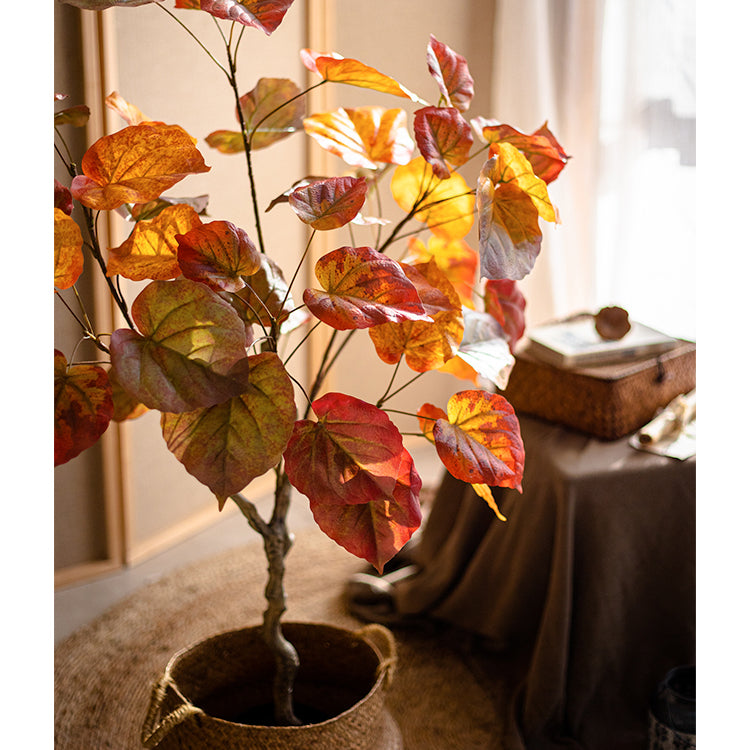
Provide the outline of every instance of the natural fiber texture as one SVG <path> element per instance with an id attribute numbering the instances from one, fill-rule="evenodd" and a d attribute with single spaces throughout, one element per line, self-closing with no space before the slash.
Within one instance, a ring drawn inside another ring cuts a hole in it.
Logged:
<path id="1" fill-rule="evenodd" d="M 543 362 L 527 351 L 519 350 L 516 354 L 516 362 L 504 394 L 517 411 L 571 427 L 591 435 L 607 440 L 620 438 L 638 429 L 651 420 L 657 411 L 678 395 L 693 390 L 696 382 L 696 346 L 689 342 L 681 342 L 677 347 L 659 356 L 627 363 L 574 369 L 562 369 Z"/>
<path id="2" fill-rule="evenodd" d="M 265 583 L 265 561 L 260 544 L 249 544 L 174 573 L 136 593 L 57 646 L 55 657 L 55 747 L 59 750 L 139 750 L 140 732 L 149 705 L 151 690 L 174 653 L 213 634 L 260 623 L 262 611 L 262 590 Z M 464 655 L 463 644 L 452 631 L 412 628 L 395 631 L 398 649 L 398 667 L 385 701 L 402 732 L 405 750 L 488 750 L 499 747 L 500 725 L 499 712 L 505 699 L 499 681 L 486 685 L 484 671 L 490 661 Z M 357 630 L 364 624 L 346 614 L 342 594 L 348 576 L 363 569 L 363 565 L 315 529 L 301 532 L 288 559 L 287 589 L 289 604 L 288 621 L 320 622 Z"/>

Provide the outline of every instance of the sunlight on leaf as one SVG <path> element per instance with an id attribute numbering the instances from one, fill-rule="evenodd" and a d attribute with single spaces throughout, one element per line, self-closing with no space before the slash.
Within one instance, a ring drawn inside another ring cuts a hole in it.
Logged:
<path id="1" fill-rule="evenodd" d="M 78 279 L 83 271 L 84 261 L 82 250 L 83 240 L 79 226 L 72 218 L 59 208 L 54 208 L 54 285 L 59 289 L 66 289 L 71 287 Z"/>
<path id="2" fill-rule="evenodd" d="M 289 201 L 291 207 L 300 220 L 317 230 L 329 230 L 341 227 L 349 223 L 358 213 L 364 204 L 368 187 L 365 177 L 334 177 L 299 187 L 290 194 Z"/>
<path id="3" fill-rule="evenodd" d="M 191 137 L 179 126 L 160 123 L 141 123 L 100 138 L 84 154 L 81 164 L 83 174 L 73 178 L 71 189 L 73 196 L 87 207 L 97 210 L 110 210 L 127 203 L 141 203 L 153 200 L 188 175 L 210 171 Z"/>
<path id="4" fill-rule="evenodd" d="M 218 18 L 237 22 L 246 26 L 252 26 L 270 35 L 280 24 L 294 0 L 201 0 L 199 8 Z"/>
<path id="5" fill-rule="evenodd" d="M 511 353 L 505 332 L 497 320 L 486 312 L 466 309 L 464 313 L 464 335 L 456 356 L 470 366 L 477 375 L 501 390 L 506 388 L 515 360 Z"/>
<path id="6" fill-rule="evenodd" d="M 117 92 L 113 90 L 105 99 L 105 105 L 110 109 L 115 112 L 129 125 L 136 125 L 141 123 L 150 121 L 150 119 L 143 114 L 139 108 L 128 102 Z"/>
<path id="7" fill-rule="evenodd" d="M 437 39 L 431 33 L 427 51 L 427 60 L 429 73 L 436 81 L 443 97 L 447 100 L 448 104 L 463 112 L 468 109 L 474 95 L 474 83 L 465 58 Z"/>
<path id="8" fill-rule="evenodd" d="M 164 209 L 152 219 L 137 222 L 129 238 L 118 247 L 110 249 L 107 267 L 107 276 L 119 275 L 135 281 L 149 279 L 158 279 L 163 280 L 176 278 L 182 274 L 177 257 L 177 236 L 201 225 L 200 217 L 192 207 L 182 204 L 178 204 Z"/>
<path id="9" fill-rule="evenodd" d="M 450 177 L 453 168 L 459 167 L 467 161 L 473 141 L 470 126 L 462 117 L 457 109 L 450 107 L 426 107 L 417 111 L 414 116 L 414 130 L 417 145 L 422 156 L 432 166 L 434 175 L 442 179 Z"/>

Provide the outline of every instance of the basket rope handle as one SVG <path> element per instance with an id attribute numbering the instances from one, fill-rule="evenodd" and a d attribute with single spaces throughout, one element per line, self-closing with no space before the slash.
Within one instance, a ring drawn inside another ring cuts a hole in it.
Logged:
<path id="1" fill-rule="evenodd" d="M 188 702 L 184 702 L 164 718 L 160 720 L 161 707 L 169 687 L 175 688 L 175 692 L 180 695 L 170 676 L 163 675 L 153 686 L 150 704 L 147 715 L 142 728 L 141 741 L 144 747 L 150 750 L 156 747 L 173 728 L 182 722 L 189 716 L 204 713 L 200 709 Z"/>
<path id="2" fill-rule="evenodd" d="M 390 687 L 395 675 L 397 663 L 397 648 L 395 639 L 390 630 L 377 623 L 370 623 L 356 631 L 356 635 L 363 638 L 377 651 L 381 658 L 378 667 L 378 676 L 384 673 L 384 686 L 387 691 Z"/>

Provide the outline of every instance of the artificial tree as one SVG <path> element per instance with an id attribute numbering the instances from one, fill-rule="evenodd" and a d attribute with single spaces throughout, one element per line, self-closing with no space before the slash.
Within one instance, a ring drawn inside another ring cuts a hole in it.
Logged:
<path id="1" fill-rule="evenodd" d="M 69 361 L 55 350 L 55 463 L 64 463 L 95 443 L 111 421 L 134 418 L 148 409 L 160 411 L 162 432 L 169 450 L 217 497 L 219 510 L 231 499 L 263 541 L 268 563 L 264 638 L 276 655 L 275 721 L 296 724 L 292 698 L 298 656 L 282 632 L 284 561 L 292 542 L 286 520 L 294 487 L 308 498 L 315 522 L 333 540 L 381 570 L 420 526 L 420 477 L 384 404 L 421 374 L 438 369 L 487 387 L 457 391 L 445 408 L 424 403 L 411 414 L 451 474 L 470 483 L 501 519 L 489 487 L 521 488 L 525 452 L 513 408 L 501 394 L 513 362 L 512 350 L 524 331 L 524 299 L 515 283 L 531 271 L 541 246 L 540 220 L 557 221 L 547 190 L 569 158 L 545 124 L 529 136 L 495 120 L 464 117 L 475 92 L 466 59 L 430 35 L 426 62 L 437 87 L 433 105 L 359 60 L 302 49 L 301 62 L 321 80 L 303 91 L 291 79 L 261 78 L 250 92 L 240 94 L 236 56 L 247 26 L 271 35 L 294 0 L 176 0 L 173 8 L 212 14 L 227 53 L 225 64 L 215 59 L 234 95 L 239 129 L 211 132 L 204 142 L 223 153 L 245 156 L 256 238 L 228 221 L 208 220 L 204 199 L 173 199 L 164 194 L 184 177 L 209 170 L 195 140 L 179 126 L 151 120 L 114 92 L 106 102 L 126 121 L 126 127 L 91 144 L 78 166 L 67 151 L 62 126 L 85 124 L 86 106 L 67 107 L 55 113 L 57 152 L 71 175 L 70 187 L 55 183 L 55 294 L 81 324 L 82 340 L 91 340 L 109 359 L 109 364 Z M 319 259 L 314 269 L 319 287 L 305 289 L 299 306 L 291 295 L 311 243 L 301 249 L 297 268 L 288 282 L 273 257 L 273 240 L 263 235 L 253 153 L 301 130 L 347 163 L 342 176 L 289 177 L 289 189 L 265 210 L 290 210 L 314 232 L 347 228 L 353 238 L 358 224 L 378 225 L 374 246 L 343 245 Z M 325 378 L 354 333 L 367 329 L 379 358 L 395 367 L 393 376 L 376 404 L 342 393 L 320 393 Z M 334 84 L 351 85 L 412 100 L 421 106 L 413 115 L 413 140 L 404 109 L 370 106 L 306 115 L 305 96 L 313 87 Z M 125 322 L 123 327 L 104 335 L 61 291 L 74 288 L 84 268 L 84 249 L 96 263 Z M 302 384 L 289 373 L 288 362 L 303 349 L 311 331 L 326 325 L 331 331 L 313 383 Z M 134 223 L 130 236 L 120 247 L 102 248 L 96 225 L 101 211 L 118 211 Z M 276 474 L 273 515 L 266 520 L 242 492 L 251 481 L 269 471 Z M 210 54 L 189 27 L 189 14 L 176 13 L 158 0 L 59 0 L 89 10 L 156 3 Z M 404 214 L 390 225 L 366 210 L 390 171 L 390 192 Z M 282 360 L 279 344 L 300 325 L 309 330 Z M 131 303 L 122 292 L 119 277 L 148 282 Z M 399 386 L 395 376 L 401 362 L 418 374 Z M 479 161 L 475 189 L 461 175 Z M 81 208 L 83 231 L 71 216 L 74 200 Z M 466 239 L 477 223 L 477 250 Z"/>

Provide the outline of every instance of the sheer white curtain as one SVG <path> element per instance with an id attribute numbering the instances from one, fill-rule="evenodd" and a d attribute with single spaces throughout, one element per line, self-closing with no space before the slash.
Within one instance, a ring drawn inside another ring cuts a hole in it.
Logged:
<path id="1" fill-rule="evenodd" d="M 695 8 L 683 0 L 496 0 L 493 116 L 530 133 L 546 120 L 572 159 L 559 180 L 550 186 L 551 197 L 560 210 L 561 226 L 546 225 L 543 251 L 531 276 L 523 282 L 531 324 L 573 312 L 617 303 L 629 310 L 633 318 L 679 336 L 695 337 Z"/>

